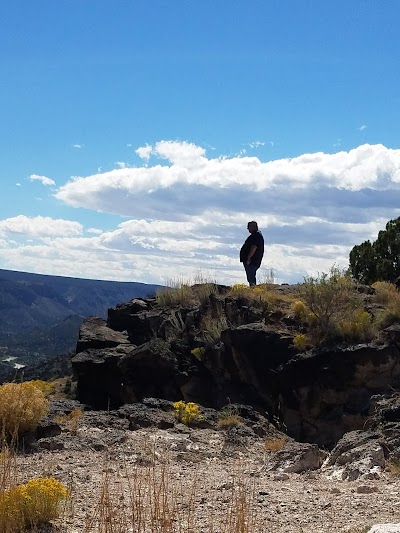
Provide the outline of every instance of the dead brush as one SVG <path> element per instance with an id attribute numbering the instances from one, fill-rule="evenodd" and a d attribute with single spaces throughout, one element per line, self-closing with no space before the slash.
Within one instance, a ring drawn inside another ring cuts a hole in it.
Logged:
<path id="1" fill-rule="evenodd" d="M 75 408 L 69 413 L 64 415 L 56 416 L 55 421 L 62 427 L 68 430 L 72 433 L 77 433 L 77 431 L 83 416 L 83 410 L 79 408 Z"/>
<path id="2" fill-rule="evenodd" d="M 199 531 L 199 520 L 202 524 L 202 531 L 207 533 L 260 533 L 264 530 L 258 525 L 255 505 L 255 479 L 243 474 L 242 470 L 229 476 L 226 506 L 221 510 L 218 500 L 211 491 L 209 495 L 209 504 L 205 508 L 198 504 L 199 498 L 200 478 L 197 470 L 189 482 L 180 472 L 174 474 L 172 466 L 168 459 L 158 464 L 155 458 L 153 464 L 145 466 L 129 463 L 124 459 L 122 464 L 117 464 L 106 455 L 103 467 L 103 474 L 97 503 L 91 511 L 82 527 L 82 532 L 111 533 L 194 533 Z M 215 484 L 221 484 L 219 477 Z"/>
<path id="3" fill-rule="evenodd" d="M 128 531 L 132 533 L 183 533 L 195 531 L 193 521 L 195 505 L 196 482 L 188 489 L 173 479 L 168 462 L 162 464 L 143 467 L 136 465 L 128 465 L 125 461 L 122 468 L 115 469 L 117 474 L 113 475 L 112 461 L 107 457 L 103 467 L 103 474 L 98 502 L 95 509 L 88 518 L 83 528 L 83 532 L 112 533 L 124 533 Z M 126 480 L 124 487 L 121 478 Z"/>
<path id="4" fill-rule="evenodd" d="M 176 305 L 193 305 L 198 301 L 190 285 L 182 280 L 173 280 L 168 282 L 167 282 L 169 286 L 167 288 L 159 289 L 156 293 L 156 301 L 158 305 L 162 307 L 166 307 Z"/>
<path id="5" fill-rule="evenodd" d="M 273 437 L 269 437 L 265 439 L 264 444 L 266 451 L 273 453 L 280 450 L 284 447 L 288 440 L 286 437 L 282 436 L 275 436 Z"/>
<path id="6" fill-rule="evenodd" d="M 238 408 L 233 405 L 229 404 L 221 410 L 217 422 L 217 427 L 220 429 L 230 429 L 228 428 L 239 426 L 243 424 L 243 421 L 240 415 Z"/>
<path id="7" fill-rule="evenodd" d="M 205 314 L 202 319 L 200 328 L 202 332 L 204 340 L 208 344 L 214 344 L 220 340 L 222 332 L 223 331 L 229 328 L 229 323 L 225 315 L 221 315 L 214 319 L 210 314 Z"/>

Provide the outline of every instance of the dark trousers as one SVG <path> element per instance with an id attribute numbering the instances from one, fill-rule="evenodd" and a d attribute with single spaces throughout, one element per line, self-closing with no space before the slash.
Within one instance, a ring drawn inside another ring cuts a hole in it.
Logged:
<path id="1" fill-rule="evenodd" d="M 251 265 L 247 265 L 246 263 L 243 263 L 249 285 L 252 286 L 256 285 L 256 272 L 259 268 L 254 265 L 250 264 Z"/>

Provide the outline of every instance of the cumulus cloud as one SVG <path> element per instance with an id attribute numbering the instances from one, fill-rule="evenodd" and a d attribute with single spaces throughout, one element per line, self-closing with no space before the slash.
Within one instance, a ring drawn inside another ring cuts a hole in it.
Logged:
<path id="1" fill-rule="evenodd" d="M 73 144 L 72 147 L 76 149 L 83 149 L 85 145 L 83 144 Z"/>
<path id="2" fill-rule="evenodd" d="M 24 215 L 20 215 L 15 217 L 0 220 L 0 236 L 21 236 L 41 238 L 60 236 L 79 236 L 82 232 L 82 225 L 77 222 L 40 216 L 34 217 L 28 217 Z"/>
<path id="3" fill-rule="evenodd" d="M 367 129 L 367 125 L 364 124 L 362 125 L 358 128 L 359 131 L 363 131 Z"/>
<path id="4" fill-rule="evenodd" d="M 40 181 L 43 185 L 48 186 L 55 185 L 55 181 L 45 176 L 34 174 L 31 175 L 27 178 L 32 181 Z"/>
<path id="5" fill-rule="evenodd" d="M 400 150 L 387 148 L 381 145 L 363 145 L 347 152 L 343 151 L 332 154 L 319 153 L 305 154 L 297 157 L 263 162 L 258 157 L 207 158 L 204 148 L 189 143 L 168 141 L 162 141 L 151 147 L 151 153 L 168 164 L 155 164 L 151 166 L 119 169 L 84 177 L 77 177 L 58 189 L 56 197 L 71 206 L 88 208 L 136 218 L 156 218 L 162 210 L 165 219 L 177 219 L 203 212 L 206 207 L 223 211 L 227 208 L 243 211 L 265 209 L 273 212 L 282 207 L 296 210 L 299 203 L 303 214 L 315 214 L 321 211 L 321 203 L 341 209 L 339 203 L 328 200 L 331 195 L 342 196 L 344 206 L 349 205 L 345 200 L 357 193 L 390 191 L 400 193 Z M 316 203 L 310 202 L 310 197 L 315 197 Z"/>
<path id="6" fill-rule="evenodd" d="M 244 280 L 243 269 L 238 260 L 238 252 L 247 234 L 246 225 L 249 220 L 257 220 L 266 240 L 265 268 L 274 268 L 280 281 L 300 281 L 304 275 L 328 270 L 333 263 L 346 267 L 350 248 L 366 239 L 374 239 L 389 219 L 400 216 L 400 151 L 380 145 L 363 145 L 347 152 L 303 154 L 297 157 L 265 162 L 256 157 L 210 157 L 204 148 L 187 142 L 161 141 L 138 149 L 137 153 L 143 160 L 143 166 L 117 169 L 88 176 L 75 176 L 55 192 L 55 197 L 70 206 L 107 212 L 124 217 L 108 232 L 91 226 L 84 231 L 79 222 L 59 221 L 58 226 L 51 218 L 42 223 L 37 219 L 8 219 L 0 222 L 0 238 L 7 244 L 0 248 L 0 259 L 11 268 L 24 268 L 47 273 L 86 277 L 163 283 L 178 276 L 192 278 L 197 269 L 208 272 L 220 282 L 232 283 Z"/>

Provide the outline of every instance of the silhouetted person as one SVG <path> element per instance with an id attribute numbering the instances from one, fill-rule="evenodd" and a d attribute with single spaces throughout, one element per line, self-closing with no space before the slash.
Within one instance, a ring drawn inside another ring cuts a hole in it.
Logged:
<path id="1" fill-rule="evenodd" d="M 256 273 L 261 264 L 264 252 L 264 239 L 261 233 L 258 229 L 258 224 L 254 221 L 248 222 L 247 228 L 250 233 L 249 237 L 247 238 L 240 251 L 240 260 L 243 264 L 246 272 L 247 280 L 250 286 L 256 285 Z"/>

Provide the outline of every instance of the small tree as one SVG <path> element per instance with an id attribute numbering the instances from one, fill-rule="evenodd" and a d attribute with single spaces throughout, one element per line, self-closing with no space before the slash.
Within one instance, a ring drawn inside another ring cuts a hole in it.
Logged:
<path id="1" fill-rule="evenodd" d="M 351 250 L 349 258 L 350 262 L 350 271 L 354 278 L 363 283 L 371 284 L 377 281 L 384 281 L 395 282 L 400 275 L 400 217 L 389 221 L 386 225 L 385 230 L 380 231 L 376 240 L 372 243 L 368 240 L 356 246 Z"/>
<path id="2" fill-rule="evenodd" d="M 336 327 L 340 320 L 350 317 L 355 310 L 360 307 L 361 303 L 360 297 L 354 289 L 354 285 L 348 275 L 334 265 L 328 273 L 324 273 L 320 274 L 315 278 L 311 276 L 305 278 L 303 284 L 299 287 L 300 296 L 306 305 L 315 317 L 316 328 L 321 337 L 325 339 L 332 335 L 336 331 Z"/>

